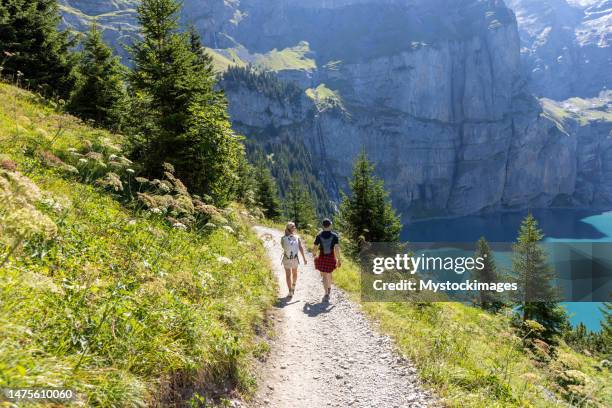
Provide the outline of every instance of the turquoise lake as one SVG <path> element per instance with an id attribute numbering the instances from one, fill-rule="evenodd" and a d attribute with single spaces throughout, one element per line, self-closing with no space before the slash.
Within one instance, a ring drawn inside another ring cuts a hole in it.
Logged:
<path id="1" fill-rule="evenodd" d="M 436 219 L 414 222 L 406 225 L 402 233 L 402 239 L 411 242 L 476 242 L 482 235 L 490 242 L 515 242 L 520 223 L 528 211 L 518 211 L 480 215 L 475 215 L 446 219 Z M 570 209 L 531 210 L 538 222 L 545 235 L 545 240 L 549 242 L 562 241 L 612 242 L 612 211 L 607 212 Z M 590 330 L 599 330 L 602 314 L 599 309 L 600 303 L 591 302 L 589 303 L 564 303 L 573 324 L 583 322 Z"/>

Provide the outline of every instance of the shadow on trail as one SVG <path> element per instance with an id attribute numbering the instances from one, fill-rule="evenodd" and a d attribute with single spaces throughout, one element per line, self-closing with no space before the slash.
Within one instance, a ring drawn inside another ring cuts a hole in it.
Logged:
<path id="1" fill-rule="evenodd" d="M 335 307 L 328 302 L 321 302 L 316 304 L 312 304 L 308 302 L 306 302 L 303 307 L 303 311 L 307 316 L 311 317 L 315 317 L 321 314 L 326 313 L 330 311 Z"/>
<path id="2" fill-rule="evenodd" d="M 282 298 L 278 298 L 275 304 L 275 307 L 278 308 L 283 308 L 289 305 L 294 304 L 300 302 L 297 300 L 292 301 L 291 302 L 292 298 L 286 296 Z"/>

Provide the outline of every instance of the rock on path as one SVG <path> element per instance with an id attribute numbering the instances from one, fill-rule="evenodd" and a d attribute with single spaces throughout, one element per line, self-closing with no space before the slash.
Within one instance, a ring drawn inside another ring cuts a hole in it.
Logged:
<path id="1" fill-rule="evenodd" d="M 414 368 L 396 353 L 389 338 L 378 334 L 356 305 L 339 289 L 333 287 L 330 304 L 321 303 L 323 291 L 319 275 L 314 269 L 312 256 L 307 253 L 308 265 L 301 264 L 295 296 L 290 301 L 285 298 L 287 291 L 283 269 L 280 263 L 282 252 L 279 242 L 282 232 L 275 229 L 264 227 L 254 227 L 257 233 L 264 242 L 271 265 L 279 282 L 280 294 L 273 317 L 276 321 L 275 328 L 275 338 L 272 342 L 270 356 L 262 368 L 259 391 L 248 405 L 254 407 L 292 408 L 335 407 L 393 408 L 436 406 L 435 399 L 421 387 Z"/>

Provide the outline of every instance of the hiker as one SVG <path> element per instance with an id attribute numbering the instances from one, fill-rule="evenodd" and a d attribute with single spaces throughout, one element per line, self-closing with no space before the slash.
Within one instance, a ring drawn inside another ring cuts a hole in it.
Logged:
<path id="1" fill-rule="evenodd" d="M 281 239 L 281 245 L 283 252 L 282 263 L 286 273 L 286 281 L 289 292 L 288 297 L 292 298 L 294 294 L 295 290 L 298 273 L 298 268 L 299 262 L 298 253 L 301 253 L 304 263 L 307 264 L 307 262 L 302 244 L 300 239 L 296 232 L 297 229 L 294 222 L 288 222 L 286 226 L 284 235 Z"/>
<path id="2" fill-rule="evenodd" d="M 323 230 L 316 236 L 313 249 L 313 254 L 319 253 L 315 258 L 315 267 L 320 273 L 322 278 L 325 294 L 323 298 L 323 302 L 328 302 L 330 298 L 332 279 L 332 273 L 336 268 L 341 266 L 339 239 L 338 235 L 332 231 L 332 222 L 328 219 L 324 219 L 322 223 Z"/>

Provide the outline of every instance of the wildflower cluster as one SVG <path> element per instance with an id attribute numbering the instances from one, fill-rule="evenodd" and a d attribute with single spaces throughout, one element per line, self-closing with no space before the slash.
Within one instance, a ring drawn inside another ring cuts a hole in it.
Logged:
<path id="1" fill-rule="evenodd" d="M 37 209 L 36 205 L 44 198 L 40 189 L 27 177 L 15 170 L 7 170 L 4 165 L 0 170 L 0 242 L 13 246 L 20 242 L 34 238 L 40 238 L 46 240 L 53 238 L 57 233 L 57 225 L 46 215 Z"/>
<path id="2" fill-rule="evenodd" d="M 219 224 L 228 224 L 228 220 L 223 217 L 221 210 L 210 204 L 204 202 L 207 198 L 203 199 L 196 195 L 191 195 L 186 187 L 174 174 L 174 167 L 168 163 L 163 163 L 163 178 L 150 180 L 143 177 L 136 177 L 135 180 L 138 184 L 137 201 L 145 208 L 153 214 L 165 215 L 168 221 L 177 229 L 186 229 L 197 224 L 206 225 L 210 227 L 217 227 L 212 222 Z"/>

